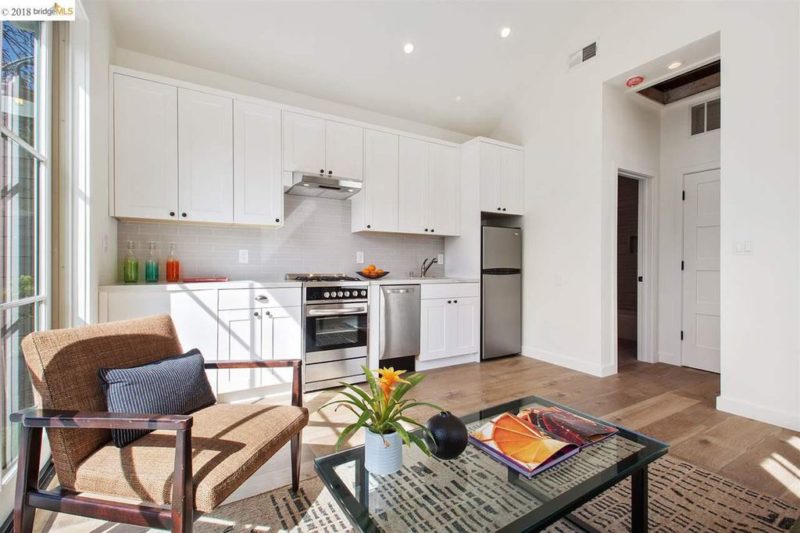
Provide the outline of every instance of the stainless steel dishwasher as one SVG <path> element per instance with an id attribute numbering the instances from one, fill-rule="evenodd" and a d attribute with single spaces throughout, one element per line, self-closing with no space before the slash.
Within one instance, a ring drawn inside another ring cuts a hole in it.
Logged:
<path id="1" fill-rule="evenodd" d="M 379 348 L 379 360 L 418 356 L 420 350 L 420 285 L 382 285 L 380 299 Z"/>

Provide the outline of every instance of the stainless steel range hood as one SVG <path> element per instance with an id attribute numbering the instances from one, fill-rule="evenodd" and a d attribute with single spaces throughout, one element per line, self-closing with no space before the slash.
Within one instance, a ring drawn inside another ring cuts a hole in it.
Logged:
<path id="1" fill-rule="evenodd" d="M 336 176 L 301 172 L 296 171 L 292 173 L 292 186 L 286 190 L 286 194 L 339 199 L 345 199 L 350 197 L 359 192 L 363 184 L 359 181 Z"/>

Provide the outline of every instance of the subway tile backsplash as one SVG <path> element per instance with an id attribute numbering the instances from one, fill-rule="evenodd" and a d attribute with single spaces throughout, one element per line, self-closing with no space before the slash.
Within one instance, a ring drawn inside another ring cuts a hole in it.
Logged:
<path id="1" fill-rule="evenodd" d="M 120 221 L 118 228 L 118 281 L 122 281 L 121 266 L 130 239 L 136 243 L 136 254 L 142 270 L 147 254 L 147 242 L 156 242 L 161 280 L 165 278 L 164 265 L 171 243 L 176 243 L 176 252 L 181 262 L 181 274 L 185 277 L 210 276 L 227 276 L 232 280 L 269 278 L 291 272 L 343 272 L 352 274 L 361 267 L 373 263 L 395 275 L 405 276 L 411 271 L 418 272 L 422 260 L 444 252 L 443 237 L 390 234 L 355 234 L 350 231 L 350 201 L 285 195 L 285 226 L 278 229 L 241 226 L 229 226 L 133 221 Z M 248 249 L 249 263 L 239 264 L 239 250 Z M 356 251 L 364 251 L 364 265 L 356 265 Z M 443 266 L 435 265 L 429 273 L 442 276 Z"/>

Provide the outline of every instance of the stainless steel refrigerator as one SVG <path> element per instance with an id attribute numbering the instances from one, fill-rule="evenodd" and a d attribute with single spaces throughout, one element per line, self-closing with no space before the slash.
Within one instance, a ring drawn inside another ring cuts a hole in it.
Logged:
<path id="1" fill-rule="evenodd" d="M 482 311 L 481 315 L 482 337 L 481 358 L 485 360 L 520 353 L 522 325 L 521 319 L 522 307 L 522 232 L 520 228 L 489 226 L 482 226 Z"/>

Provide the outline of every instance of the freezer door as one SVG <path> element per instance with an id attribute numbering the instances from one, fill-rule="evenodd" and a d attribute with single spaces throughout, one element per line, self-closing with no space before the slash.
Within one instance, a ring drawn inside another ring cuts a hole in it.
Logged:
<path id="1" fill-rule="evenodd" d="M 493 269 L 522 269 L 522 231 L 518 228 L 507 228 L 503 227 L 483 226 L 482 265 L 482 270 Z"/>
<path id="2" fill-rule="evenodd" d="M 482 278 L 482 359 L 487 359 L 520 353 L 521 349 L 522 313 L 521 274 L 496 275 L 484 274 Z"/>

